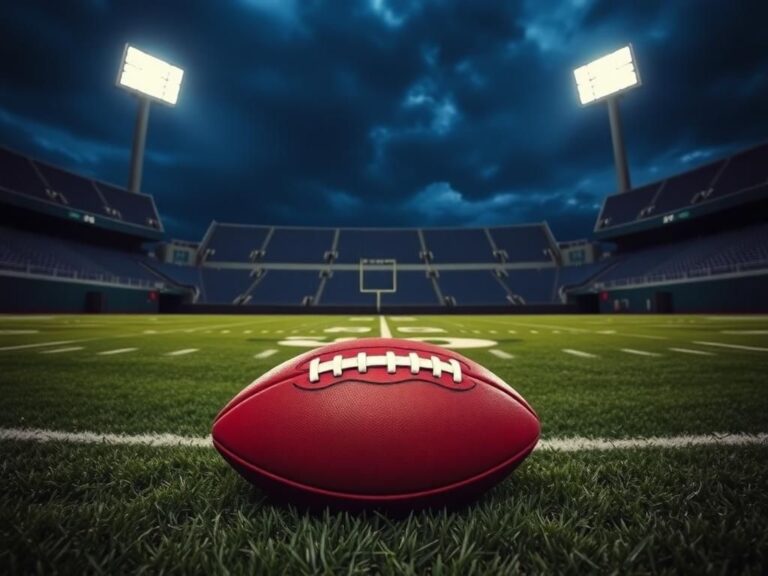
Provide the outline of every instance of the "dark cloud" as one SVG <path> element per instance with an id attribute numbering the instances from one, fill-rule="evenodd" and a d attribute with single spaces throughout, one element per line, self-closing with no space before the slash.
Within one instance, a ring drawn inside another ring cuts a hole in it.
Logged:
<path id="1" fill-rule="evenodd" d="M 5 2 L 0 10 L 0 56 L 4 64 L 0 95 L 0 143 L 71 169 L 119 183 L 126 183 L 135 100 L 114 86 L 117 63 L 127 40 L 186 69 L 185 81 L 177 108 L 152 107 L 143 189 L 153 194 L 172 234 L 198 238 L 210 220 L 307 225 L 469 225 L 548 220 L 562 238 L 588 235 L 602 197 L 614 189 L 608 118 L 604 106 L 580 107 L 571 76 L 572 68 L 631 40 L 645 85 L 621 100 L 634 183 L 640 184 L 673 174 L 767 137 L 768 128 L 768 42 L 763 30 L 768 4 L 754 0 L 742 2 L 615 2 L 608 0 L 527 0 L 520 2 L 441 0 L 310 0 L 246 0 L 133 3 L 112 1 L 50 2 Z"/>

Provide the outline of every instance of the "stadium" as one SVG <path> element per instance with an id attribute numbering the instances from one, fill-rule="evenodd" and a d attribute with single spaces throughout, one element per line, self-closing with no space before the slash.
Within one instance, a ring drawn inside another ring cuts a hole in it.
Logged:
<path id="1" fill-rule="evenodd" d="M 764 573 L 768 566 L 768 466 L 768 396 L 765 392 L 768 340 L 768 134 L 750 140 L 630 184 L 617 103 L 644 88 L 638 79 L 592 99 L 609 107 L 617 183 L 600 190 L 597 205 L 578 208 L 589 214 L 590 227 L 581 238 L 561 233 L 543 211 L 538 220 L 468 218 L 452 223 L 407 219 L 393 225 L 329 225 L 324 219 L 268 222 L 234 192 L 211 190 L 213 210 L 199 209 L 207 224 L 178 240 L 179 199 L 146 191 L 162 163 L 148 156 L 148 173 L 141 185 L 149 110 L 177 100 L 117 77 L 139 103 L 128 184 L 64 161 L 68 157 L 18 144 L 9 129 L 0 142 L 0 475 L 0 571 L 7 573 L 511 574 L 516 573 Z M 542 420 L 539 446 L 514 473 L 469 504 L 391 514 L 381 510 L 308 510 L 282 501 L 242 480 L 211 447 L 211 423 L 224 405 L 248 384 L 302 352 L 367 337 L 431 344 L 462 354 L 498 375 L 528 400 Z M 421 16 L 371 1 L 373 13 L 394 31 Z M 6 103 L 0 91 L 0 125 L 9 126 Z M 132 47 L 126 44 L 121 67 L 129 70 Z"/>

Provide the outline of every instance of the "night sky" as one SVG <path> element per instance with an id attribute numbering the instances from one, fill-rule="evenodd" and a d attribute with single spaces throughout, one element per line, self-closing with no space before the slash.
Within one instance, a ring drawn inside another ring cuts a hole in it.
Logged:
<path id="1" fill-rule="evenodd" d="M 80 173 L 127 186 L 131 140 L 136 109 L 136 98 L 114 86 L 123 47 L 127 41 L 186 70 L 177 108 L 152 105 L 142 190 L 154 196 L 170 235 L 198 240 L 211 220 L 285 225 L 414 226 L 498 224 L 548 220 L 559 240 L 584 237 L 591 231 L 602 196 L 616 191 L 606 106 L 580 107 L 571 69 L 631 41 L 644 85 L 623 97 L 621 104 L 633 185 L 650 182 L 768 139 L 768 1 L 654 0 L 489 1 L 473 0 L 189 0 L 170 2 L 90 0 L 4 1 L 0 9 L 0 144 Z"/>

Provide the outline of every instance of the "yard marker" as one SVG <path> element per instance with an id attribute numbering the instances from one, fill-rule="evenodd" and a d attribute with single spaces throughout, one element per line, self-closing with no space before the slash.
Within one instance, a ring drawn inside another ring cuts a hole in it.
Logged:
<path id="1" fill-rule="evenodd" d="M 260 331 L 262 332 L 260 333 L 265 334 L 269 332 L 269 331 L 265 329 Z"/>
<path id="2" fill-rule="evenodd" d="M 379 317 L 380 321 L 380 336 L 383 338 L 391 338 L 392 334 L 384 316 L 383 315 Z"/>
<path id="3" fill-rule="evenodd" d="M 560 331 L 558 330 L 553 330 L 552 333 L 555 334 L 560 334 Z"/>
<path id="4" fill-rule="evenodd" d="M 692 342 L 695 344 L 735 349 L 751 351 L 768 352 L 768 348 L 752 346 L 739 345 L 722 343 L 715 342 L 697 341 Z"/>
<path id="5" fill-rule="evenodd" d="M 251 334 L 252 332 L 252 330 L 244 330 L 243 333 L 246 334 Z"/>
<path id="6" fill-rule="evenodd" d="M 515 356 L 504 351 L 496 349 L 492 349 L 488 351 L 493 355 L 499 358 L 504 359 L 513 359 L 514 357 Z"/>
<path id="7" fill-rule="evenodd" d="M 621 351 L 630 354 L 642 356 L 657 357 L 662 355 L 660 354 L 641 350 L 622 348 Z"/>
<path id="8" fill-rule="evenodd" d="M 496 334 L 499 332 L 496 330 L 490 330 L 489 332 L 492 334 Z"/>
<path id="9" fill-rule="evenodd" d="M 53 346 L 62 345 L 78 342 L 81 340 L 69 340 L 67 341 L 57 341 L 44 343 L 30 344 L 1 347 L 0 346 L 0 351 L 6 351 L 26 349 L 33 348 Z"/>
<path id="10" fill-rule="evenodd" d="M 277 350 L 273 349 L 268 349 L 254 355 L 254 358 L 260 359 L 264 359 L 269 357 L 277 353 Z"/>
<path id="11" fill-rule="evenodd" d="M 516 330 L 508 330 L 508 333 L 511 334 L 515 334 L 517 333 Z"/>
<path id="12" fill-rule="evenodd" d="M 539 333 L 538 330 L 530 330 L 530 333 L 533 334 L 537 334 Z"/>
<path id="13" fill-rule="evenodd" d="M 538 443 L 537 450 L 562 452 L 597 451 L 606 451 L 645 448 L 665 448 L 672 449 L 696 446 L 735 446 L 768 445 L 768 433 L 748 434 L 744 433 L 726 434 L 712 434 L 704 435 L 686 435 L 666 437 L 608 438 L 575 437 L 567 438 L 545 438 Z M 119 445 L 135 446 L 212 448 L 211 436 L 184 436 L 167 433 L 129 435 L 110 433 L 57 431 L 40 429 L 0 428 L 0 441 L 64 442 L 78 444 Z"/>
<path id="14" fill-rule="evenodd" d="M 221 334 L 229 334 L 230 332 L 230 330 L 221 330 Z"/>
<path id="15" fill-rule="evenodd" d="M 167 353 L 166 356 L 178 356 L 190 354 L 199 351 L 199 349 L 183 349 L 179 350 Z"/>
<path id="16" fill-rule="evenodd" d="M 596 332 L 599 334 L 605 335 L 616 334 L 616 331 L 614 330 L 601 330 Z"/>
<path id="17" fill-rule="evenodd" d="M 671 350 L 677 352 L 698 355 L 711 356 L 715 355 L 714 353 L 705 351 L 691 349 L 681 348 L 668 348 Z"/>
<path id="18" fill-rule="evenodd" d="M 52 354 L 63 353 L 73 351 L 81 350 L 84 348 L 76 346 L 77 347 L 72 347 L 58 348 L 50 350 L 43 350 L 38 353 L 45 354 Z"/>
<path id="19" fill-rule="evenodd" d="M 593 354 L 577 350 L 571 349 L 563 349 L 562 351 L 565 353 L 575 356 L 585 358 L 596 358 L 597 356 Z"/>
<path id="20" fill-rule="evenodd" d="M 471 331 L 475 334 L 480 334 L 480 330 L 473 330 Z"/>
<path id="21" fill-rule="evenodd" d="M 126 353 L 131 352 L 137 350 L 137 348 L 121 348 L 123 349 L 118 349 L 100 352 L 99 351 L 98 355 L 114 355 Z"/>
<path id="22" fill-rule="evenodd" d="M 276 330 L 275 332 L 280 334 L 284 332 L 284 330 L 282 329 L 278 329 L 280 330 Z"/>
<path id="23" fill-rule="evenodd" d="M 147 334 L 157 334 L 157 331 L 155 330 L 146 330 L 142 333 Z"/>
<path id="24" fill-rule="evenodd" d="M 372 321 L 375 319 L 372 317 L 351 317 L 350 316 L 349 321 L 364 321 L 362 322 L 368 321 Z"/>

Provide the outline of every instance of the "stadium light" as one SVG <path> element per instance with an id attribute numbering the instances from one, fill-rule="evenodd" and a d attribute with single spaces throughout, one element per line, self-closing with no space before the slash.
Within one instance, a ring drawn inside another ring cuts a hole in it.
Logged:
<path id="1" fill-rule="evenodd" d="M 117 82 L 118 86 L 136 95 L 140 99 L 133 139 L 129 191 L 138 193 L 140 191 L 142 171 L 150 104 L 152 100 L 174 107 L 177 102 L 184 71 L 179 68 L 146 53 L 126 43 Z"/>
<path id="2" fill-rule="evenodd" d="M 621 94 L 641 84 L 640 77 L 636 67 L 632 46 L 628 45 L 618 50 L 577 68 L 573 72 L 582 106 L 603 100 L 607 101 L 608 106 L 615 163 L 619 190 L 626 193 L 631 187 L 618 105 L 618 99 Z"/>

